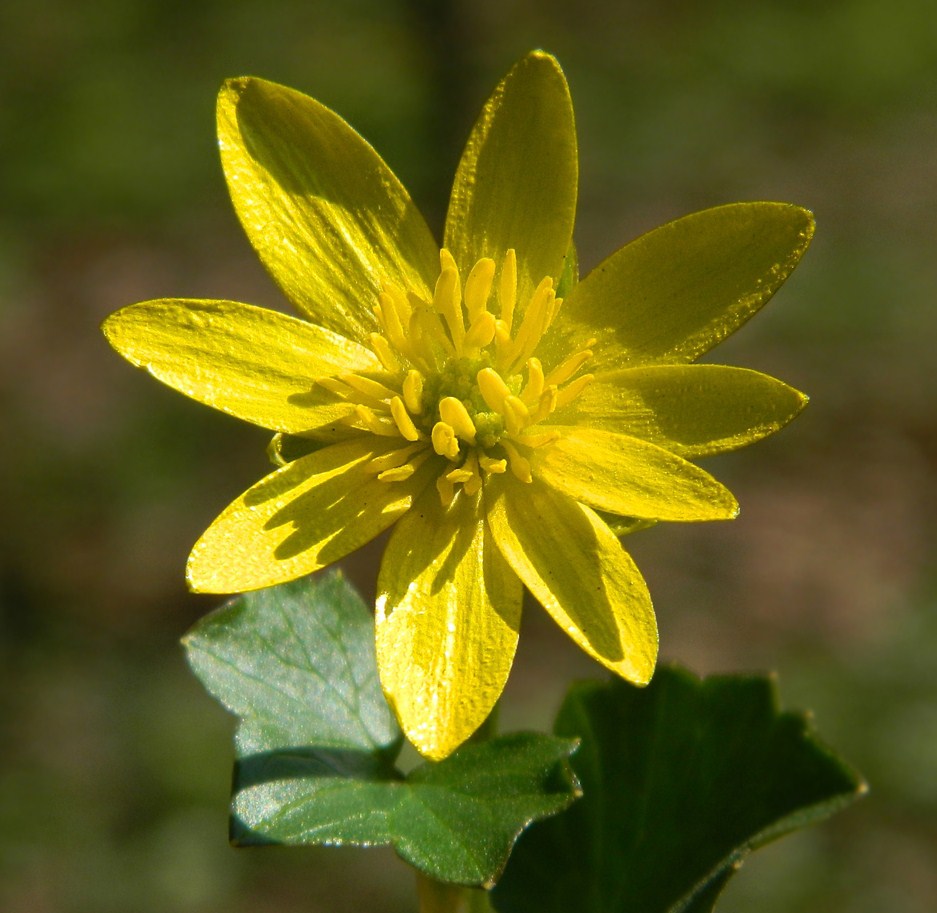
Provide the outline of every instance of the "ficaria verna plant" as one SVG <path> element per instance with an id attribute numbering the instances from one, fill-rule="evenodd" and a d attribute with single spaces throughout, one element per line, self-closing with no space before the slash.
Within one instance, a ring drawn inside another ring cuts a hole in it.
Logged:
<path id="1" fill-rule="evenodd" d="M 605 835 L 589 832 L 588 802 L 622 803 L 612 781 L 594 784 L 569 757 L 608 756 L 627 791 L 667 794 L 667 767 L 651 783 L 634 780 L 648 738 L 646 713 L 671 713 L 668 731 L 680 759 L 681 727 L 692 724 L 701 758 L 717 755 L 725 723 L 719 704 L 749 697 L 771 725 L 751 737 L 751 769 L 760 751 L 776 755 L 777 805 L 761 803 L 751 822 L 723 840 L 705 832 L 683 881 L 660 870 L 670 894 L 642 894 L 640 865 L 613 895 L 595 894 L 598 873 L 568 869 L 529 909 L 570 909 L 580 891 L 602 898 L 588 910 L 708 909 L 741 855 L 781 821 L 827 813 L 860 789 L 859 780 L 814 741 L 803 719 L 778 713 L 772 695 L 754 679 L 701 682 L 671 668 L 659 671 L 649 689 L 609 685 L 595 706 L 574 690 L 557 724 L 557 736 L 487 738 L 478 732 L 498 701 L 513 663 L 525 586 L 571 639 L 624 682 L 645 687 L 656 670 L 657 630 L 647 586 L 617 537 L 658 521 L 732 520 L 739 510 L 732 493 L 692 461 L 744 446 L 780 429 L 804 407 L 805 397 L 782 382 L 752 370 L 695 362 L 749 319 L 792 272 L 814 233 L 811 213 L 792 204 L 737 203 L 690 215 L 649 232 L 611 255 L 580 281 L 573 238 L 579 166 L 570 91 L 553 56 L 533 51 L 509 72 L 484 106 L 456 171 L 440 248 L 404 188 L 378 154 L 338 115 L 299 92 L 255 78 L 228 80 L 218 100 L 219 149 L 234 209 L 263 264 L 296 308 L 299 318 L 237 302 L 165 298 L 132 305 L 107 318 L 103 332 L 124 357 L 187 396 L 274 432 L 269 452 L 277 468 L 228 506 L 193 547 L 186 574 L 191 589 L 205 593 L 248 593 L 202 622 L 187 638 L 190 660 L 209 690 L 241 718 L 232 830 L 236 842 L 391 843 L 427 877 L 423 892 L 424 909 L 457 909 L 460 898 L 425 886 L 450 883 L 489 886 L 499 877 L 514 840 L 533 820 L 559 811 L 586 789 L 584 799 L 521 843 L 494 898 L 497 909 L 526 909 L 525 846 L 550 859 L 550 840 L 600 840 L 607 854 L 617 851 Z M 327 567 L 393 526 L 379 570 L 374 622 L 338 578 L 290 583 Z M 428 762 L 405 778 L 393 768 L 398 726 Z M 343 764 L 323 780 L 323 754 L 340 748 L 377 760 Z M 688 774 L 709 809 L 729 784 Z M 617 714 L 623 729 L 605 740 L 600 726 L 575 724 L 577 715 L 608 721 Z M 429 789 L 442 803 L 433 815 L 446 826 L 418 822 Z M 659 867 L 678 823 L 660 818 Z M 614 864 L 625 874 L 646 848 Z M 708 714 L 722 722 L 701 736 Z M 804 760 L 795 776 L 783 758 Z"/>

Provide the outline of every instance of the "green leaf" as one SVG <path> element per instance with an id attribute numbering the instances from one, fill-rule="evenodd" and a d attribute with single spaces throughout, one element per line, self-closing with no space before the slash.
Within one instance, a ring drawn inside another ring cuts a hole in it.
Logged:
<path id="1" fill-rule="evenodd" d="M 366 606 L 346 581 L 338 574 L 321 577 L 317 583 L 306 579 L 250 593 L 234 599 L 196 624 L 184 639 L 189 663 L 208 691 L 241 720 L 235 739 L 239 758 L 280 748 L 300 746 L 373 754 L 395 753 L 402 735 L 380 689 L 374 655 L 373 620 Z"/>
<path id="2" fill-rule="evenodd" d="M 790 831 L 826 817 L 857 798 L 866 789 L 860 778 L 816 739 L 805 716 L 779 712 L 774 681 L 762 677 L 722 676 L 699 680 L 681 669 L 661 667 L 645 691 L 618 681 L 574 685 L 561 710 L 555 728 L 558 735 L 583 739 L 574 763 L 585 797 L 563 816 L 532 828 L 520 841 L 492 898 L 499 913 L 536 909 L 542 913 L 576 910 L 585 913 L 696 913 L 710 912 L 722 887 L 751 850 Z"/>
<path id="3" fill-rule="evenodd" d="M 422 764 L 405 776 L 392 765 L 402 737 L 377 680 L 374 652 L 373 615 L 341 576 L 331 574 L 316 581 L 308 579 L 240 596 L 196 625 L 185 639 L 190 664 L 208 690 L 238 717 L 231 825 L 231 841 L 242 846 L 269 844 L 393 845 L 402 858 L 438 881 L 489 887 L 499 875 L 519 834 L 533 821 L 565 809 L 580 793 L 567 761 L 576 746 L 575 741 L 534 733 L 508 735 L 479 744 L 466 744 L 443 762 Z"/>

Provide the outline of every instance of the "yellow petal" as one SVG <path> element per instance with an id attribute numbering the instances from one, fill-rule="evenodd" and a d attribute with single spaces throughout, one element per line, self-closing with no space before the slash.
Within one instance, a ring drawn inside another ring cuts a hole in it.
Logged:
<path id="1" fill-rule="evenodd" d="M 625 435 L 574 426 L 538 426 L 544 433 L 557 432 L 560 436 L 555 442 L 532 452 L 532 472 L 550 486 L 597 509 L 632 518 L 677 521 L 695 521 L 731 519 L 738 514 L 738 505 L 732 493 L 702 469 L 659 446 Z"/>
<path id="2" fill-rule="evenodd" d="M 106 319 L 102 328 L 110 344 L 123 356 L 164 383 L 198 401 L 271 430 L 296 434 L 337 420 L 349 412 L 349 405 L 315 384 L 318 376 L 355 371 L 380 371 L 380 364 L 369 350 L 319 326 L 266 309 L 232 302 L 174 299 L 163 299 L 139 303 L 119 310 Z"/>
<path id="3" fill-rule="evenodd" d="M 382 686 L 407 736 L 425 757 L 440 759 L 451 753 L 484 722 L 504 688 L 514 657 L 520 623 L 522 587 L 493 544 L 485 527 L 479 496 L 470 497 L 461 491 L 448 510 L 443 508 L 435 489 L 427 490 L 393 532 L 382 561 L 378 585 L 376 644 Z"/>
<path id="4" fill-rule="evenodd" d="M 525 301 L 544 276 L 559 277 L 571 239 L 576 205 L 578 174 L 576 140 L 572 106 L 566 81 L 555 58 L 538 50 L 518 62 L 493 92 L 472 131 L 458 167 L 447 214 L 444 241 L 465 275 L 481 257 L 488 257 L 500 264 L 507 250 L 514 247 L 518 256 L 519 301 Z"/>
<path id="5" fill-rule="evenodd" d="M 611 255 L 571 290 L 554 324 L 554 329 L 537 354 L 551 356 L 550 366 L 593 339 L 597 340 L 589 370 L 595 372 L 644 364 L 693 361 L 735 331 L 770 299 L 801 259 L 815 230 L 812 213 L 791 204 L 756 202 L 720 206 L 677 219 L 638 238 Z"/>
<path id="6" fill-rule="evenodd" d="M 404 481 L 382 482 L 368 469 L 369 460 L 399 445 L 399 439 L 387 443 L 368 435 L 354 440 L 325 447 L 270 474 L 230 505 L 213 523 L 194 546 L 187 567 L 187 579 L 192 590 L 200 592 L 231 593 L 267 587 L 317 571 L 347 555 L 379 534 L 408 510 L 414 498 L 433 477 L 424 470 Z"/>
<path id="7" fill-rule="evenodd" d="M 777 431 L 795 417 L 807 403 L 807 396 L 768 375 L 747 369 L 705 364 L 653 366 L 609 372 L 597 376 L 570 405 L 549 417 L 552 423 L 573 424 L 626 434 L 656 444 L 688 459 L 733 450 L 757 441 Z"/>
<path id="8" fill-rule="evenodd" d="M 338 115 L 302 93 L 262 80 L 242 77 L 226 82 L 218 98 L 218 130 L 222 161 L 231 197 L 246 233 L 268 271 L 297 307 L 316 321 L 363 343 L 376 327 L 372 311 L 384 280 L 426 296 L 438 272 L 438 246 L 406 191 L 377 153 Z"/>
<path id="9" fill-rule="evenodd" d="M 653 674 L 657 653 L 657 626 L 647 588 L 637 567 L 608 528 L 593 511 L 537 481 L 523 486 L 507 475 L 488 478 L 485 487 L 488 526 L 502 554 L 526 586 L 567 634 L 588 654 L 621 677 L 637 684 L 646 684 Z"/>

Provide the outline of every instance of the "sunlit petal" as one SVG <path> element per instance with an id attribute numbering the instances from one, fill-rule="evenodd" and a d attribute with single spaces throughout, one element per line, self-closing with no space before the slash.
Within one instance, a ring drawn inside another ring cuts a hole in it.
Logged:
<path id="1" fill-rule="evenodd" d="M 372 312 L 383 281 L 391 281 L 424 294 L 435 277 L 439 248 L 407 192 L 381 158 L 341 117 L 311 98 L 289 88 L 255 78 L 229 79 L 219 95 L 217 112 L 220 151 L 231 198 L 246 233 L 265 266 L 292 302 L 309 318 L 361 342 L 375 327 Z"/>
<path id="2" fill-rule="evenodd" d="M 487 522 L 497 545 L 512 568 L 563 630 L 586 652 L 615 673 L 636 684 L 649 682 L 657 657 L 657 627 L 649 594 L 641 574 L 610 530 L 592 510 L 536 481 L 526 485 L 502 476 L 491 478 L 485 487 Z"/>
<path id="3" fill-rule="evenodd" d="M 686 458 L 694 458 L 732 450 L 755 442 L 779 430 L 798 414 L 806 404 L 807 397 L 779 380 L 752 370 L 716 365 L 695 364 L 652 366 L 604 373 L 595 378 L 571 405 L 551 416 L 550 422 L 583 426 L 622 433 L 654 443 Z"/>
<path id="4" fill-rule="evenodd" d="M 597 371 L 638 365 L 694 361 L 740 327 L 770 299 L 799 261 L 813 237 L 814 223 L 811 213 L 799 207 L 784 203 L 756 202 L 725 205 L 686 216 L 643 235 L 612 254 L 574 287 L 567 299 L 545 348 L 559 355 L 582 347 L 587 340 L 595 340 L 595 358 L 589 370 Z"/>
<path id="5" fill-rule="evenodd" d="M 564 75 L 554 57 L 538 50 L 525 57 L 508 73 L 487 102 L 469 138 L 455 177 L 446 222 L 444 243 L 466 273 L 481 257 L 489 257 L 500 263 L 508 248 L 518 251 L 519 289 L 524 301 L 545 275 L 558 279 L 563 270 L 564 259 L 570 247 L 576 205 L 578 178 L 577 149 L 571 100 Z"/>
<path id="6" fill-rule="evenodd" d="M 428 490 L 396 526 L 384 554 L 378 585 L 377 616 L 377 655 L 382 684 L 407 736 L 425 756 L 436 759 L 447 756 L 483 723 L 501 694 L 513 661 L 520 623 L 522 586 L 495 547 L 485 526 L 479 495 L 471 497 L 462 492 L 448 510 L 443 508 L 435 490 Z"/>
<path id="7" fill-rule="evenodd" d="M 102 326 L 108 342 L 126 358 L 166 384 L 196 400 L 247 421 L 275 431 L 297 433 L 335 421 L 350 412 L 347 404 L 316 384 L 316 377 L 354 370 L 377 371 L 381 365 L 370 351 L 328 330 L 270 310 L 232 302 L 183 299 L 161 299 L 129 306 L 109 316 Z"/>
<path id="8" fill-rule="evenodd" d="M 738 514 L 738 504 L 730 492 L 702 469 L 663 448 L 629 436 L 587 428 L 554 426 L 543 431 L 559 430 L 561 436 L 553 444 L 534 451 L 532 469 L 535 475 L 553 488 L 598 509 L 633 518 L 675 521 L 695 521 L 731 519 Z"/>
<path id="9" fill-rule="evenodd" d="M 369 435 L 361 438 L 323 448 L 272 473 L 242 495 L 217 518 L 194 546 L 186 569 L 189 586 L 197 592 L 229 593 L 253 590 L 300 577 L 328 566 L 371 540 L 406 512 L 431 477 L 418 471 L 408 480 L 390 483 L 380 481 L 368 469 L 369 460 L 390 448 L 376 449 L 381 442 Z"/>

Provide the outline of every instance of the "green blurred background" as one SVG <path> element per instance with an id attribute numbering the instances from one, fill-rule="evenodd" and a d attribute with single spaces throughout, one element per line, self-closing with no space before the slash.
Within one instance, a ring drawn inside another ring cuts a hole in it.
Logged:
<path id="1" fill-rule="evenodd" d="M 582 167 L 578 244 L 586 270 L 631 237 L 684 213 L 736 199 L 775 199 L 805 204 L 817 213 L 818 237 L 800 268 L 766 311 L 716 353 L 716 360 L 763 369 L 811 393 L 812 405 L 794 425 L 767 443 L 711 463 L 744 505 L 735 524 L 656 528 L 628 540 L 656 597 L 664 655 L 700 671 L 777 669 L 785 705 L 813 709 L 819 730 L 871 781 L 870 797 L 822 827 L 788 838 L 753 856 L 726 892 L 720 910 L 924 913 L 937 909 L 937 578 L 933 563 L 937 476 L 937 386 L 934 382 L 937 170 L 937 5 L 929 0 L 788 0 L 691 3 L 378 0 L 9 0 L 0 6 L 0 504 L 2 722 L 0 733 L 0 909 L 12 913 L 413 910 L 411 875 L 388 850 L 234 851 L 225 842 L 231 724 L 187 672 L 177 638 L 215 601 L 186 594 L 181 571 L 190 545 L 222 506 L 265 471 L 265 435 L 166 391 L 111 353 L 97 330 L 101 318 L 124 303 L 167 295 L 233 298 L 282 308 L 280 295 L 256 262 L 227 201 L 214 139 L 213 99 L 223 77 L 253 73 L 297 87 L 337 109 L 379 149 L 439 229 L 459 149 L 484 98 L 515 59 L 537 45 L 557 53 L 566 70 L 577 111 Z M 548 725 L 567 680 L 599 672 L 532 607 L 504 709 L 508 725 Z M 373 547 L 350 570 L 366 592 L 373 587 Z"/>

